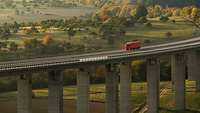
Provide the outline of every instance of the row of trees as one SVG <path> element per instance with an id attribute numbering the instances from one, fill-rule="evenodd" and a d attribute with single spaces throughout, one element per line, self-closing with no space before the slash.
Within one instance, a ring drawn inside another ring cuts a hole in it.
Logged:
<path id="1" fill-rule="evenodd" d="M 185 19 L 187 20 L 197 27 L 200 32 L 200 9 L 199 9 L 195 7 L 193 8 L 192 8 L 191 12 L 191 16 L 189 16 Z"/>
<path id="2" fill-rule="evenodd" d="M 196 12 L 195 13 L 195 15 L 198 11 L 198 8 L 195 6 L 189 6 L 181 8 L 163 8 L 163 7 L 159 5 L 155 5 L 154 7 L 148 7 L 148 16 L 149 18 L 153 18 L 163 16 L 169 16 L 167 17 L 174 16 L 182 16 L 186 17 L 190 16 L 189 17 L 193 15 L 191 13 L 195 11 L 192 11 L 194 8 Z"/>
<path id="3" fill-rule="evenodd" d="M 77 18 L 70 18 L 72 19 L 61 20 L 57 20 L 55 19 L 42 21 L 38 23 L 31 22 L 27 23 L 17 23 L 16 21 L 13 23 L 5 23 L 1 26 L 0 27 L 0 38 L 3 39 L 7 39 L 13 34 L 17 33 L 21 30 L 25 30 L 23 32 L 27 34 L 35 34 L 40 32 L 44 32 L 49 29 L 54 28 L 55 28 L 61 31 L 66 31 L 69 36 L 70 37 L 75 35 L 76 31 L 81 31 L 88 30 L 89 27 L 92 27 L 97 25 L 98 24 L 90 19 L 86 20 L 82 20 Z"/>
<path id="4" fill-rule="evenodd" d="M 140 4 L 135 7 L 126 6 L 122 6 L 116 7 L 111 5 L 111 6 L 104 7 L 99 11 L 98 15 L 100 19 L 104 21 L 110 17 L 115 17 L 117 16 L 122 17 L 126 17 L 135 16 L 137 19 L 137 17 L 146 16 L 146 15 L 150 18 L 154 18 L 162 16 L 169 16 L 167 17 L 174 16 L 191 16 L 192 9 L 195 8 L 198 10 L 198 7 L 194 6 L 188 6 L 180 8 L 176 7 L 177 8 L 166 7 L 160 6 L 162 5 L 147 6 L 143 4 Z M 198 12 L 197 10 L 196 12 Z"/>
<path id="5" fill-rule="evenodd" d="M 14 24 L 5 23 L 1 26 L 0 27 L 0 38 L 3 39 L 8 39 L 12 33 L 17 33 L 19 29 L 20 26 L 21 25 L 16 22 L 12 23 Z"/>
<path id="6" fill-rule="evenodd" d="M 33 7 L 35 8 L 40 6 L 55 7 L 75 7 L 78 5 L 72 2 L 70 3 L 66 3 L 66 1 L 60 0 L 30 0 L 32 1 L 26 0 L 17 1 L 13 0 L 1 0 L 0 2 L 1 2 L 3 6 L 1 7 L 4 8 L 18 8 L 19 4 L 20 5 L 24 7 Z"/>
<path id="7" fill-rule="evenodd" d="M 38 57 L 53 55 L 57 54 L 61 54 L 66 53 L 71 54 L 74 52 L 78 53 L 79 52 L 83 52 L 85 47 L 80 45 L 74 45 L 70 43 L 63 41 L 57 41 L 50 37 L 50 36 L 47 35 L 43 37 L 42 40 L 41 40 L 34 38 L 30 39 L 26 39 L 23 41 L 23 45 L 20 45 L 15 42 L 11 41 L 8 41 L 0 42 L 0 51 L 1 55 L 8 55 L 6 59 L 4 56 L 4 59 L 1 57 L 0 56 L 0 60 L 5 60 L 8 59 L 13 58 L 11 59 L 21 58 Z M 13 54 L 6 54 L 9 53 L 8 52 Z"/>
<path id="8" fill-rule="evenodd" d="M 164 6 L 177 7 L 181 7 L 195 5 L 200 6 L 200 0 L 145 0 L 146 4 L 151 5 L 160 4 L 158 5 Z"/>

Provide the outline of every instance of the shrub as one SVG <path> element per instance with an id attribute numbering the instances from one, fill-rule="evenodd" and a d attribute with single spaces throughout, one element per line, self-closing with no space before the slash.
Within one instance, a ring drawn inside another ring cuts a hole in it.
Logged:
<path id="1" fill-rule="evenodd" d="M 169 20 L 168 16 L 160 16 L 160 21 L 165 22 L 167 22 Z"/>
<path id="2" fill-rule="evenodd" d="M 146 17 L 148 13 L 148 11 L 146 7 L 144 6 L 146 5 L 140 4 L 136 7 L 136 12 L 135 17 L 137 18 Z"/>
<path id="3" fill-rule="evenodd" d="M 9 46 L 9 50 L 12 51 L 17 51 L 18 47 L 18 46 L 15 42 L 11 42 Z"/>
<path id="4" fill-rule="evenodd" d="M 152 27 L 152 23 L 148 22 L 144 25 L 146 25 L 146 27 Z"/>
<path id="5" fill-rule="evenodd" d="M 33 99 L 37 97 L 36 96 L 34 92 L 32 92 L 32 97 Z"/>
<path id="6" fill-rule="evenodd" d="M 147 22 L 148 20 L 147 21 L 146 17 L 141 17 L 138 19 L 138 23 L 142 23 L 142 24 Z"/>
<path id="7" fill-rule="evenodd" d="M 145 61 L 137 60 L 138 61 L 133 61 L 132 64 L 132 72 L 134 76 L 132 76 L 132 78 L 134 82 L 145 81 L 146 79 L 146 62 Z"/>
<path id="8" fill-rule="evenodd" d="M 176 20 L 173 19 L 172 22 L 175 23 L 176 23 Z"/>
<path id="9" fill-rule="evenodd" d="M 171 38 L 173 34 L 170 32 L 166 32 L 166 34 L 165 35 L 169 38 Z"/>
<path id="10" fill-rule="evenodd" d="M 173 11 L 173 16 L 180 16 L 181 12 L 181 9 L 178 8 Z"/>
<path id="11" fill-rule="evenodd" d="M 148 44 L 151 43 L 151 40 L 147 39 L 145 41 L 144 39 L 144 44 Z"/>

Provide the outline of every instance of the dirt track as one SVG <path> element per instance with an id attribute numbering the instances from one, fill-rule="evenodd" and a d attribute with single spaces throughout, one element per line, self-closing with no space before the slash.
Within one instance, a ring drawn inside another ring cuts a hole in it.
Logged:
<path id="1" fill-rule="evenodd" d="M 48 113 L 47 106 L 48 108 L 47 103 L 48 100 L 46 99 L 34 99 L 32 100 L 33 108 L 32 113 Z M 8 101 L 0 101 L 0 113 L 16 113 L 16 102 L 15 100 L 12 100 Z M 76 102 L 72 100 L 64 100 L 64 113 L 76 113 L 75 109 L 76 107 Z M 91 102 L 90 105 L 90 110 L 91 112 L 89 113 L 106 113 L 104 112 L 105 110 L 104 103 L 97 103 Z"/>

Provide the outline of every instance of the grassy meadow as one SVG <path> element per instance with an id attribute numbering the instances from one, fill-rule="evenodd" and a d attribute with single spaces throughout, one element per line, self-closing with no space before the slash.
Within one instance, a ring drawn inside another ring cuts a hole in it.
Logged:
<path id="1" fill-rule="evenodd" d="M 186 22 L 182 19 L 177 17 L 173 17 L 172 19 L 177 20 L 176 23 L 170 22 L 172 21 L 164 22 L 160 22 L 157 18 L 153 19 L 149 19 L 149 21 L 152 25 L 153 26 L 149 27 L 144 24 L 138 24 L 138 23 L 133 27 L 128 28 L 126 29 L 126 33 L 124 37 L 116 37 L 114 45 L 112 45 L 112 48 L 119 49 L 123 47 L 124 43 L 135 39 L 140 40 L 143 42 L 147 40 L 150 41 L 150 44 L 154 44 L 163 43 L 180 40 L 186 39 L 198 36 L 199 34 L 194 26 L 190 23 Z M 57 31 L 46 33 L 41 32 L 33 35 L 34 34 L 26 34 L 18 33 L 11 36 L 7 41 L 13 41 L 21 45 L 23 45 L 23 43 L 24 39 L 31 38 L 36 38 L 40 40 L 47 34 L 50 35 L 52 39 L 62 41 L 70 42 L 71 44 L 80 45 L 87 45 L 91 46 L 92 44 L 100 46 L 102 48 L 109 48 L 110 46 L 107 41 L 101 38 L 95 37 L 87 37 L 88 33 L 93 32 L 98 32 L 98 28 L 89 28 L 89 31 L 83 32 L 85 31 L 80 32 L 77 32 L 75 36 L 70 39 L 66 32 L 62 31 Z M 171 31 L 172 35 L 173 36 L 167 38 L 166 33 Z M 86 37 L 88 38 L 86 40 L 85 37 Z"/>
<path id="2" fill-rule="evenodd" d="M 20 14 L 20 15 L 15 14 L 15 9 L 1 9 L 0 12 L 0 24 L 4 23 L 6 22 L 11 23 L 15 21 L 20 22 L 18 23 L 27 22 L 38 22 L 43 20 L 52 19 L 66 19 L 71 18 L 75 16 L 83 16 L 87 14 L 89 14 L 97 10 L 95 8 L 83 7 L 78 7 L 76 8 L 35 8 L 30 12 L 25 12 L 24 14 Z M 20 11 L 24 11 L 25 9 L 21 8 L 23 9 L 19 9 Z"/>
<path id="3" fill-rule="evenodd" d="M 136 24 L 136 27 L 128 29 L 127 34 L 126 32 L 126 37 L 122 39 L 119 41 L 120 45 L 121 45 L 130 40 L 134 39 L 138 39 L 142 41 L 146 40 L 150 40 L 152 45 L 153 44 L 162 43 L 174 41 L 181 40 L 194 37 L 194 36 L 198 35 L 196 32 L 196 28 L 192 25 L 190 23 L 186 22 L 182 19 L 177 17 L 174 17 L 170 19 L 172 20 L 176 20 L 176 23 L 170 22 L 172 21 L 164 22 L 160 22 L 158 18 L 150 19 L 149 20 L 152 25 L 152 27 L 148 27 L 145 25 Z M 172 36 L 171 37 L 167 37 L 166 34 L 167 32 L 171 32 L 172 34 Z"/>

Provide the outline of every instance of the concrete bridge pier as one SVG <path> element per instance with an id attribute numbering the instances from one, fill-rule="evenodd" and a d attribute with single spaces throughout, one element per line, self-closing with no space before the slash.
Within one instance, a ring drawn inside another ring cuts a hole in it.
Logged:
<path id="1" fill-rule="evenodd" d="M 105 106 L 106 110 L 105 109 L 106 113 L 118 113 L 118 77 L 117 68 L 115 64 L 111 65 L 113 64 L 108 64 L 110 65 L 106 65 L 106 72 L 107 70 L 106 79 L 106 108 Z"/>
<path id="2" fill-rule="evenodd" d="M 90 73 L 88 69 L 84 68 L 80 68 L 77 75 L 77 89 L 78 87 L 77 92 L 77 113 L 89 113 L 89 81 Z"/>
<path id="3" fill-rule="evenodd" d="M 32 78 L 31 75 L 25 74 L 23 74 L 18 77 L 17 86 L 18 91 L 17 94 L 17 113 L 32 113 L 32 81 L 31 83 Z"/>
<path id="4" fill-rule="evenodd" d="M 172 59 L 172 69 L 174 76 L 173 74 L 174 78 L 173 76 L 174 81 L 175 95 L 176 110 L 181 111 L 185 110 L 185 78 L 186 72 L 185 68 L 186 68 L 185 58 L 184 54 L 175 54 L 177 55 L 173 55 L 171 61 Z"/>
<path id="5" fill-rule="evenodd" d="M 63 72 L 58 70 L 54 71 L 50 71 L 49 74 L 49 82 L 48 80 L 49 84 L 48 99 L 48 113 L 63 113 Z"/>
<path id="6" fill-rule="evenodd" d="M 131 100 L 131 81 L 132 83 L 131 76 L 131 63 L 125 62 L 127 63 L 122 63 L 120 66 L 120 90 L 119 105 L 120 113 L 131 113 L 131 105 L 130 107 L 131 103 L 130 104 Z"/>
<path id="7" fill-rule="evenodd" d="M 196 91 L 200 91 L 200 80 L 196 80 Z"/>
<path id="8" fill-rule="evenodd" d="M 152 59 L 147 59 L 147 82 L 148 88 L 147 101 L 148 109 L 148 113 L 159 113 L 159 106 L 160 90 L 160 85 L 159 87 L 160 81 L 160 63 L 159 59 L 155 58 L 150 58 Z"/>
<path id="9" fill-rule="evenodd" d="M 194 51 L 188 51 L 187 54 L 187 60 L 188 74 L 188 79 L 191 80 L 195 80 L 196 82 L 196 90 L 199 91 L 200 91 L 200 70 L 199 66 L 200 68 L 200 63 L 199 59 L 200 55 L 198 55 L 197 51 L 193 50 Z"/>

